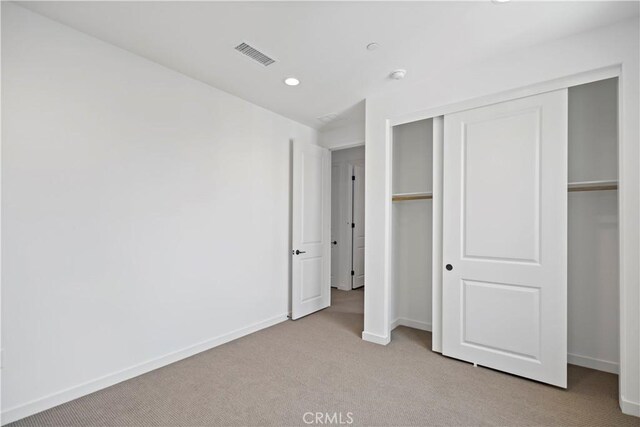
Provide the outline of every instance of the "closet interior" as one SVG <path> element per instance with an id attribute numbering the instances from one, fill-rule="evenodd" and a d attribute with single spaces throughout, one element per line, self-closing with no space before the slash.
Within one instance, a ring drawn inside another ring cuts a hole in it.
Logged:
<path id="1" fill-rule="evenodd" d="M 393 287 L 391 309 L 392 328 L 401 325 L 430 331 L 432 326 L 432 290 L 431 286 L 432 268 L 432 225 L 433 143 L 433 119 L 428 119 L 395 126 L 393 130 L 392 174 L 393 201 L 392 206 L 392 267 Z"/>
<path id="2" fill-rule="evenodd" d="M 568 180 L 568 363 L 614 373 L 618 373 L 619 359 L 619 311 L 618 196 L 617 188 L 618 170 L 618 78 L 613 78 L 569 88 L 568 95 Z"/>
<path id="3" fill-rule="evenodd" d="M 567 187 L 568 207 L 568 363 L 617 374 L 619 367 L 619 300 L 618 211 L 618 79 L 614 78 L 568 88 L 568 183 Z M 392 164 L 392 245 L 391 328 L 402 325 L 425 330 L 432 330 L 432 233 L 433 209 L 432 205 L 433 161 L 433 119 L 427 119 L 393 127 Z"/>

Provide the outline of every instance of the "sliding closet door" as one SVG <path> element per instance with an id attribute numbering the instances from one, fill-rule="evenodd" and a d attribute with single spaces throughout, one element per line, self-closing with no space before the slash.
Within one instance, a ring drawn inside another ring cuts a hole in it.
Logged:
<path id="1" fill-rule="evenodd" d="M 566 388 L 567 323 L 567 90 L 561 90 L 461 112 L 445 116 L 443 211 L 443 353 L 448 356 Z"/>

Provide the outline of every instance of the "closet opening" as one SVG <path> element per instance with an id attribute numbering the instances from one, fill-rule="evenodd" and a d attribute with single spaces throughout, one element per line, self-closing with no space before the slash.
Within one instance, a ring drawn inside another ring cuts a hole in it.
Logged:
<path id="1" fill-rule="evenodd" d="M 362 295 L 365 284 L 364 276 L 365 226 L 364 222 L 365 196 L 364 192 L 365 176 L 365 145 L 350 148 L 332 151 L 331 158 L 331 287 L 340 291 L 348 291 L 359 290 Z"/>
<path id="2" fill-rule="evenodd" d="M 619 237 L 618 212 L 618 78 L 611 78 L 568 88 L 568 282 L 567 287 L 568 309 L 568 363 L 614 374 L 619 374 Z"/>
<path id="3" fill-rule="evenodd" d="M 569 388 L 586 375 L 593 375 L 586 368 L 616 375 L 620 372 L 620 283 L 618 173 L 618 77 L 567 87 L 567 140 L 568 150 L 567 203 L 567 360 L 569 372 Z M 442 218 L 448 214 L 442 211 L 442 168 L 443 120 L 440 116 L 393 126 L 391 144 L 391 243 L 390 330 L 402 326 L 433 332 L 412 335 L 422 340 L 431 351 L 442 352 L 442 337 L 442 241 L 448 238 L 442 234 Z M 616 377 L 606 377 L 605 381 L 617 381 Z"/>
<path id="4" fill-rule="evenodd" d="M 433 189 L 433 130 L 434 118 L 393 126 L 392 165 L 392 273 L 391 312 L 392 330 L 399 326 L 404 326 L 426 331 L 432 331 L 432 275 Z M 431 334 L 426 338 L 431 341 Z"/>

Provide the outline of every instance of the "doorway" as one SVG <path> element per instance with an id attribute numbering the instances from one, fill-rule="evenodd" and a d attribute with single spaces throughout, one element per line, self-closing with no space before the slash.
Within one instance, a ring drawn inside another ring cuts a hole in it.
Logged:
<path id="1" fill-rule="evenodd" d="M 364 203 L 365 159 L 365 146 L 359 146 L 331 152 L 331 247 L 331 287 L 339 290 L 348 291 L 363 288 L 365 284 L 364 275 L 365 226 Z"/>

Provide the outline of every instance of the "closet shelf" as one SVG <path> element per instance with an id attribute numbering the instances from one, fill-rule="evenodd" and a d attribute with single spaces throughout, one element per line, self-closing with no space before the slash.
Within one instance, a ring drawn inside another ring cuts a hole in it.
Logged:
<path id="1" fill-rule="evenodd" d="M 570 192 L 589 191 L 618 190 L 618 181 L 612 180 L 603 180 L 601 181 L 592 181 L 574 182 L 568 184 L 568 191 Z"/>
<path id="2" fill-rule="evenodd" d="M 432 193 L 399 193 L 401 194 L 396 194 L 392 195 L 392 200 L 393 202 L 402 201 L 421 200 L 425 200 L 432 199 Z"/>

